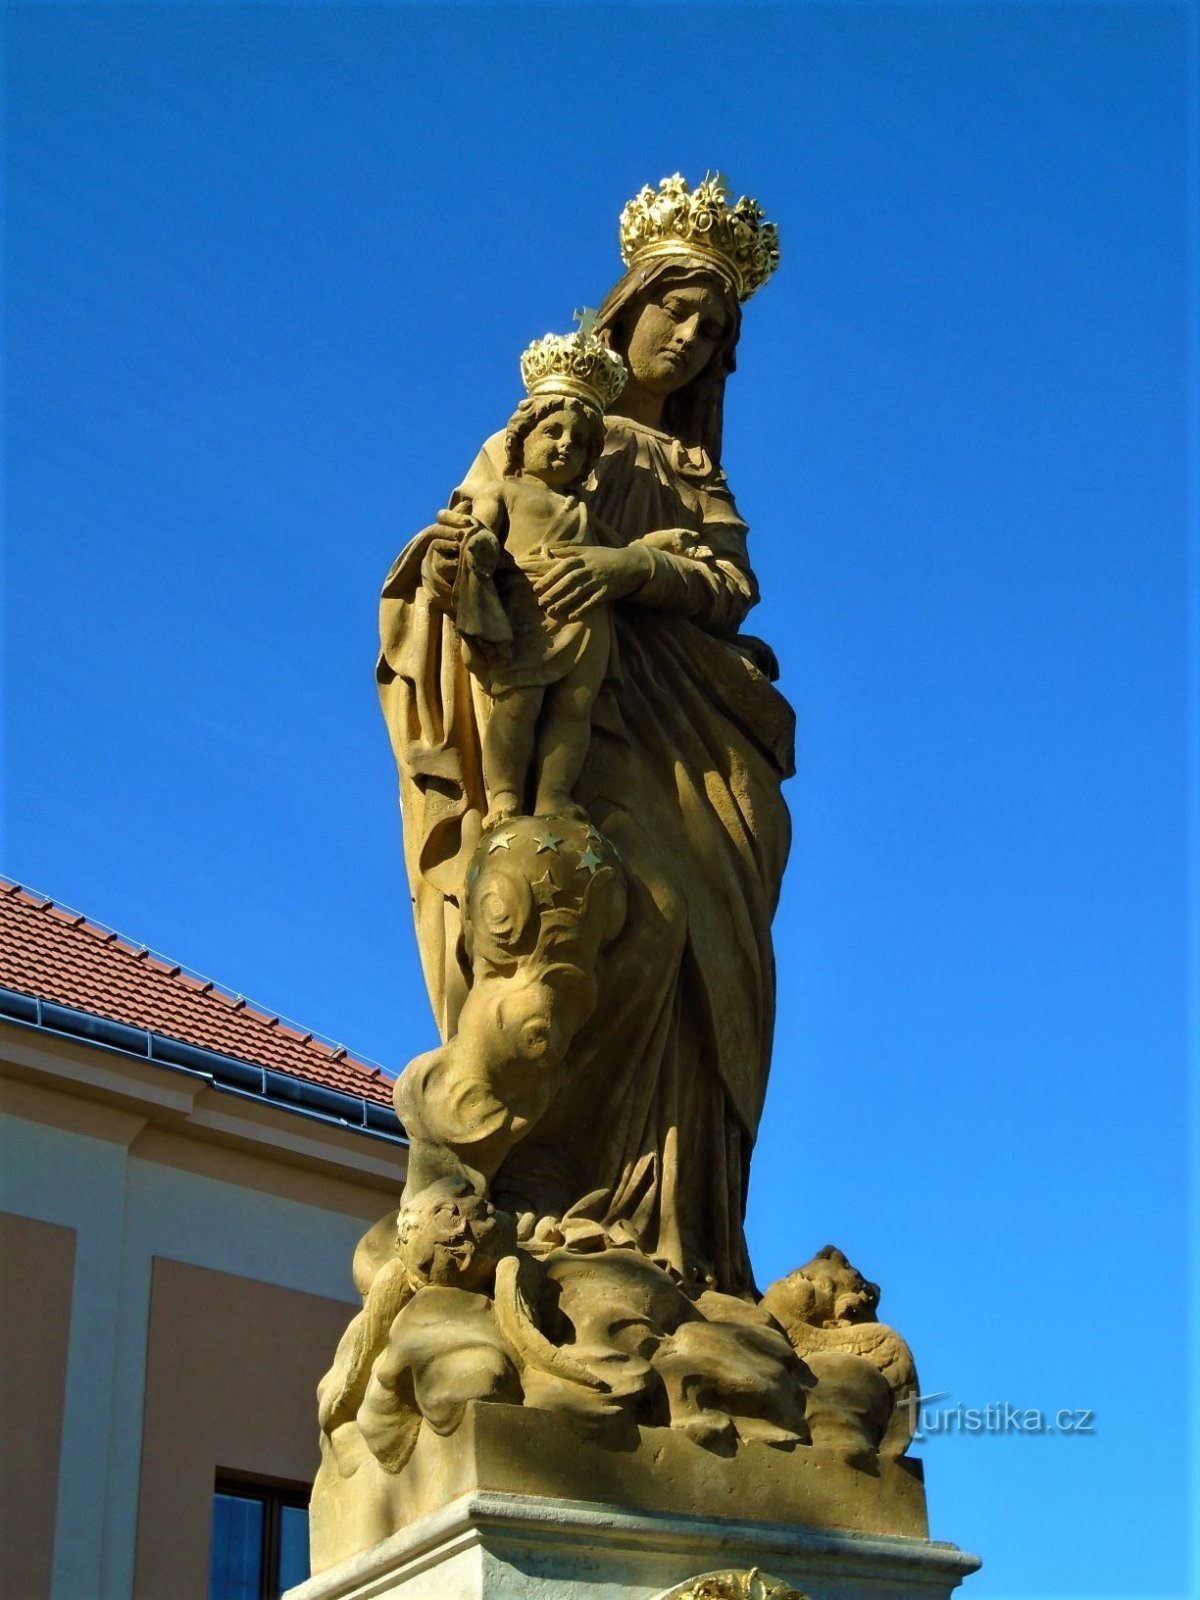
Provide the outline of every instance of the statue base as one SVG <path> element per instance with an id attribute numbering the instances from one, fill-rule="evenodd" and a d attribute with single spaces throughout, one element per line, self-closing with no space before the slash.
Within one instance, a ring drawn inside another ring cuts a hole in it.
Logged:
<path id="1" fill-rule="evenodd" d="M 288 1592 L 283 1600 L 677 1600 L 691 1595 L 770 1600 L 890 1600 L 901 1591 L 908 1600 L 944 1600 L 980 1563 L 953 1545 L 919 1538 L 821 1530 L 775 1522 L 631 1511 L 608 1504 L 474 1490 Z"/>
<path id="2" fill-rule="evenodd" d="M 744 1443 L 722 1456 L 670 1428 L 641 1428 L 636 1448 L 618 1450 L 585 1440 L 558 1415 L 531 1407 L 471 1403 L 456 1431 L 444 1437 L 425 1427 L 402 1474 L 390 1474 L 365 1450 L 356 1470 L 329 1483 L 334 1464 L 328 1455 L 314 1490 L 312 1532 L 314 1577 L 289 1593 L 288 1600 L 636 1600 L 655 1600 L 686 1579 L 717 1570 L 761 1571 L 816 1600 L 893 1596 L 901 1586 L 910 1600 L 941 1600 L 979 1563 L 976 1558 L 929 1539 L 920 1463 L 882 1459 L 857 1467 L 831 1448 Z"/>

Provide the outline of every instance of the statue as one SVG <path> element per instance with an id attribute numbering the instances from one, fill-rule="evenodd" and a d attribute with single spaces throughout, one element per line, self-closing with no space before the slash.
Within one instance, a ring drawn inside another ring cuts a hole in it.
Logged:
<path id="1" fill-rule="evenodd" d="M 741 1227 L 750 1156 L 766 1086 L 774 1011 L 774 970 L 770 930 L 791 833 L 779 785 L 792 769 L 794 715 L 771 681 L 774 660 L 764 645 L 737 630 L 758 597 L 741 519 L 720 466 L 723 390 L 734 365 L 743 302 L 766 282 L 778 259 L 775 231 L 752 200 L 730 203 L 719 183 L 671 180 L 631 201 L 621 221 L 627 271 L 599 308 L 593 331 L 624 362 L 628 381 L 608 406 L 604 441 L 584 497 L 597 540 L 546 555 L 536 580 L 538 601 L 550 616 L 596 619 L 609 610 L 619 669 L 605 676 L 594 698 L 586 751 L 570 797 L 615 851 L 627 879 L 626 922 L 596 972 L 599 998 L 571 1045 L 571 1070 L 547 1110 L 494 1175 L 493 1196 L 510 1211 L 562 1217 L 582 1196 L 604 1192 L 603 1223 L 631 1231 L 647 1256 L 664 1261 L 687 1282 L 740 1294 L 754 1287 Z M 452 613 L 464 541 L 480 533 L 471 509 L 505 493 L 509 437 L 501 432 L 487 440 L 446 510 L 401 556 L 384 584 L 379 692 L 398 765 L 407 863 L 426 980 L 443 1037 L 453 1039 L 473 982 L 462 955 L 466 876 L 488 819 L 487 748 L 495 704 L 471 667 Z"/>
<path id="2" fill-rule="evenodd" d="M 488 805 L 482 823 L 486 831 L 525 811 L 526 791 L 532 789 L 531 815 L 586 820 L 586 811 L 571 798 L 589 747 L 593 704 L 612 663 L 613 635 L 607 607 L 590 606 L 585 617 L 563 604 L 543 606 L 539 590 L 552 576 L 559 553 L 599 543 L 586 502 L 575 492 L 589 476 L 604 446 L 604 407 L 614 401 L 625 381 L 624 363 L 599 340 L 582 329 L 567 338 L 550 335 L 528 347 L 520 362 L 529 397 L 518 406 L 505 431 L 503 477 L 458 500 L 459 513 L 473 522 L 461 541 L 455 581 L 447 603 L 468 669 L 489 697 L 488 717 L 481 731 L 482 776 Z M 432 530 L 409 546 L 400 562 L 401 582 L 410 582 L 436 533 Z"/>
<path id="3" fill-rule="evenodd" d="M 911 1350 L 899 1334 L 874 1318 L 881 1297 L 878 1285 L 868 1282 L 836 1247 L 826 1245 L 805 1265 L 771 1286 L 761 1301 L 815 1377 L 806 1411 L 813 1440 L 847 1450 L 850 1459 L 867 1460 L 875 1453 L 900 1458 L 911 1444 L 916 1425 L 919 1388 Z"/>
<path id="4" fill-rule="evenodd" d="M 397 1112 L 411 1142 L 406 1193 L 416 1194 L 437 1178 L 459 1176 L 474 1182 L 481 1191 L 491 1183 L 514 1146 L 535 1126 L 566 1081 L 565 1060 L 578 1030 L 596 1008 L 601 953 L 623 926 L 627 905 L 624 873 L 610 844 L 591 827 L 574 820 L 521 818 L 484 836 L 467 871 L 463 909 L 463 944 L 474 976 L 453 1036 L 437 1049 L 415 1059 L 398 1081 L 394 1095 Z"/>
<path id="5" fill-rule="evenodd" d="M 589 1451 L 589 1479 L 634 1460 L 652 1437 L 710 1494 L 716 1457 L 744 1476 L 749 1515 L 769 1485 L 795 1521 L 791 1484 L 808 1456 L 834 1485 L 852 1471 L 855 1495 L 881 1494 L 848 1525 L 902 1533 L 924 1525 L 919 1483 L 903 1469 L 905 1403 L 917 1392 L 908 1347 L 872 1319 L 879 1294 L 832 1248 L 760 1297 L 742 1233 L 749 1168 L 770 1062 L 775 997 L 771 926 L 790 839 L 781 785 L 792 769 L 793 713 L 776 688 L 772 651 L 740 628 L 758 596 L 742 521 L 721 467 L 722 413 L 745 304 L 778 265 L 777 233 L 752 199 L 732 201 L 719 178 L 690 188 L 678 175 L 634 197 L 620 219 L 626 273 L 575 334 L 536 340 L 521 358 L 527 396 L 481 450 L 446 507 L 403 551 L 384 583 L 378 688 L 399 771 L 405 854 L 424 973 L 443 1041 L 400 1075 L 394 1102 L 411 1141 L 408 1178 L 398 1211 L 366 1235 L 354 1267 L 364 1302 L 319 1390 L 323 1462 L 313 1498 L 314 1567 L 326 1565 L 395 1530 L 471 1453 L 437 1456 L 437 1441 L 504 1424 L 565 1429 Z M 829 1517 L 852 1516 L 840 1488 Z"/>

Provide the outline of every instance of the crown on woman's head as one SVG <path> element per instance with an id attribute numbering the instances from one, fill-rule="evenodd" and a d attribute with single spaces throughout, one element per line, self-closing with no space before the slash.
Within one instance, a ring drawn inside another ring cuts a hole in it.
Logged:
<path id="1" fill-rule="evenodd" d="M 726 278 L 741 302 L 750 298 L 767 280 L 780 262 L 777 226 L 769 221 L 755 200 L 744 196 L 732 203 L 722 174 L 708 175 L 692 191 L 680 173 L 661 180 L 657 191 L 647 186 L 624 207 L 619 224 L 621 256 L 630 269 L 663 256 L 687 256 L 708 262 Z"/>
<path id="2" fill-rule="evenodd" d="M 603 413 L 616 398 L 626 383 L 626 368 L 620 356 L 606 346 L 592 331 L 593 315 L 585 313 L 580 316 L 581 327 L 567 335 L 548 334 L 530 344 L 520 358 L 521 375 L 528 394 L 532 397 L 543 395 L 557 395 L 578 399 Z"/>

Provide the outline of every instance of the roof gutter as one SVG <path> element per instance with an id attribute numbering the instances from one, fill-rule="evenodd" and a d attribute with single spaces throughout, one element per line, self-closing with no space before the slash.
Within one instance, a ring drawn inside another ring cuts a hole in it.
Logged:
<path id="1" fill-rule="evenodd" d="M 0 986 L 0 1018 L 52 1035 L 85 1041 L 118 1054 L 155 1063 L 168 1070 L 203 1079 L 218 1091 L 267 1103 L 326 1124 L 343 1126 L 392 1144 L 408 1145 L 392 1109 L 371 1101 L 140 1028 Z"/>

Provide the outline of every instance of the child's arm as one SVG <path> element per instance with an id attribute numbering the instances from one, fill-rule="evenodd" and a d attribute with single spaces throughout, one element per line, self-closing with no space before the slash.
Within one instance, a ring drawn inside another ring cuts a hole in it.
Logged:
<path id="1" fill-rule="evenodd" d="M 507 506 L 502 492 L 496 489 L 488 488 L 463 504 L 463 508 L 480 524 L 491 531 L 502 543 L 507 529 Z"/>
<path id="2" fill-rule="evenodd" d="M 512 628 L 492 581 L 500 558 L 502 536 L 507 520 L 505 501 L 502 494 L 489 488 L 469 501 L 464 500 L 461 507 L 471 518 L 471 525 L 460 546 L 458 571 L 453 591 L 455 627 L 461 636 L 473 640 L 480 647 L 502 647 L 512 643 Z"/>

